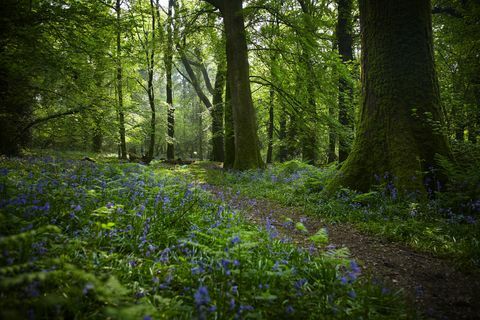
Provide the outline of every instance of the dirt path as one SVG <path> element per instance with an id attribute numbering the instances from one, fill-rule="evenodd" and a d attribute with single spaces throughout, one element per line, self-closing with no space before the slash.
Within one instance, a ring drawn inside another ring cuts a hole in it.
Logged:
<path id="1" fill-rule="evenodd" d="M 265 225 L 267 217 L 277 229 L 280 237 L 286 237 L 301 246 L 306 247 L 311 246 L 308 238 L 320 228 L 327 227 L 330 243 L 337 247 L 347 247 L 353 256 L 364 268 L 368 273 L 390 284 L 391 288 L 402 288 L 413 301 L 416 308 L 428 319 L 480 319 L 480 276 L 458 271 L 448 261 L 434 257 L 425 253 L 416 252 L 407 247 L 392 243 L 361 233 L 352 226 L 347 224 L 327 225 L 322 220 L 306 216 L 300 208 L 284 207 L 268 200 L 252 199 L 235 194 L 232 190 L 206 184 L 202 187 L 211 192 L 215 197 L 228 203 L 232 208 L 242 210 L 248 220 L 260 225 Z M 310 234 L 300 233 L 293 226 L 284 224 L 285 217 L 289 217 L 296 222 L 302 221 Z"/>

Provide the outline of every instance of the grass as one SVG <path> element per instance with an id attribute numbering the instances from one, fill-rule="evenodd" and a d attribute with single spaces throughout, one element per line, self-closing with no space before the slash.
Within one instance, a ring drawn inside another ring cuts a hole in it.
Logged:
<path id="1" fill-rule="evenodd" d="M 34 319 L 241 319 L 296 318 L 350 319 L 355 318 L 384 319 L 405 319 L 415 316 L 406 304 L 401 293 L 392 291 L 362 275 L 362 269 L 341 250 L 328 250 L 322 247 L 319 254 L 313 254 L 277 237 L 272 226 L 257 226 L 246 223 L 238 213 L 212 198 L 210 194 L 192 182 L 192 173 L 184 168 L 174 171 L 154 164 L 149 167 L 136 164 L 115 163 L 108 159 L 97 163 L 70 160 L 66 157 L 31 157 L 0 160 L 0 319 Z M 225 174 L 225 181 L 245 189 L 259 181 L 258 194 L 263 191 L 273 198 L 279 193 L 267 182 L 265 174 Z M 223 174 L 217 171 L 197 169 L 208 180 Z M 305 205 L 311 200 L 304 198 Z"/>
<path id="2" fill-rule="evenodd" d="M 417 202 L 413 200 L 398 198 L 393 185 L 388 182 L 379 185 L 374 191 L 364 194 L 359 194 L 344 188 L 333 197 L 326 197 L 321 191 L 335 173 L 335 167 L 318 168 L 296 161 L 292 161 L 281 164 L 276 164 L 264 170 L 255 170 L 243 172 L 228 172 L 212 169 L 212 165 L 207 163 L 200 164 L 196 167 L 179 169 L 201 181 L 215 185 L 227 187 L 248 197 L 269 199 L 284 205 L 300 207 L 309 215 L 318 217 L 330 222 L 348 222 L 354 224 L 357 228 L 373 235 L 406 244 L 418 250 L 432 253 L 438 256 L 448 257 L 464 268 L 480 268 L 480 229 L 478 225 L 480 206 L 474 203 L 480 203 L 480 199 L 474 199 L 471 194 L 450 192 L 427 202 Z M 452 204 L 451 195 L 461 200 Z M 459 180 L 458 185 L 464 185 Z"/>

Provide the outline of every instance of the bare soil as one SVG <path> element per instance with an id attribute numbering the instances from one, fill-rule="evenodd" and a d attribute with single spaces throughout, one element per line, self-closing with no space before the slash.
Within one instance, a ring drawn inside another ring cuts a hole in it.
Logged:
<path id="1" fill-rule="evenodd" d="M 265 226 L 267 216 L 279 232 L 280 236 L 288 238 L 300 246 L 307 248 L 312 243 L 307 239 L 321 228 L 326 226 L 331 245 L 348 248 L 353 258 L 358 261 L 366 273 L 388 284 L 390 288 L 403 290 L 421 316 L 428 319 L 480 319 L 480 277 L 477 271 L 468 272 L 457 269 L 452 261 L 439 258 L 424 252 L 418 252 L 408 247 L 395 243 L 389 242 L 380 238 L 362 233 L 353 226 L 348 224 L 327 224 L 318 218 L 305 215 L 301 208 L 285 207 L 271 201 L 263 199 L 253 199 L 236 194 L 231 189 L 206 184 L 202 186 L 209 191 L 217 198 L 226 202 L 234 209 L 240 210 L 250 222 Z M 287 216 L 296 222 L 302 221 L 309 233 L 302 232 L 290 227 L 286 227 L 284 221 Z"/>

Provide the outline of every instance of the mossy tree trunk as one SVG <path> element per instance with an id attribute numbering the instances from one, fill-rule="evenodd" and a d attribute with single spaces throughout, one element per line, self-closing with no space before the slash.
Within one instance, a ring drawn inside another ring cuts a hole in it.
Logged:
<path id="1" fill-rule="evenodd" d="M 343 186 L 366 192 L 375 182 L 375 175 L 387 174 L 394 178 L 396 188 L 401 192 L 418 192 L 424 195 L 424 172 L 436 167 L 435 154 L 450 156 L 448 142 L 441 130 L 444 121 L 439 101 L 439 95 L 433 56 L 431 17 L 431 5 L 429 0 L 386 0 L 382 1 L 368 0 L 360 0 L 360 7 L 362 42 L 362 98 L 358 130 L 352 150 L 339 173 L 329 186 L 330 190 Z"/>
<path id="2" fill-rule="evenodd" d="M 303 24 L 305 35 L 301 36 L 303 46 L 301 56 L 301 58 L 305 74 L 307 102 L 308 108 L 302 117 L 301 121 L 302 127 L 301 143 L 302 153 L 302 160 L 310 164 L 314 165 L 318 157 L 317 146 L 317 120 L 318 116 L 317 112 L 316 93 L 317 82 L 314 70 L 313 49 L 316 45 L 315 40 L 315 36 L 317 28 L 313 22 L 314 3 L 310 0 L 297 0 L 300 4 L 303 15 Z"/>
<path id="3" fill-rule="evenodd" d="M 123 73 L 121 55 L 121 0 L 116 0 L 116 4 L 115 8 L 116 14 L 116 79 L 117 99 L 117 103 L 119 126 L 119 134 L 120 142 L 119 149 L 120 153 L 119 154 L 121 159 L 127 159 L 126 139 L 125 122 L 125 118 L 123 102 Z"/>
<path id="4" fill-rule="evenodd" d="M 275 92 L 273 88 L 270 88 L 269 95 L 269 111 L 268 126 L 267 130 L 268 138 L 267 157 L 266 162 L 268 163 L 272 163 L 273 149 L 273 144 L 274 122 L 274 110 Z"/>
<path id="5" fill-rule="evenodd" d="M 285 107 L 286 106 L 282 105 L 279 122 L 279 147 L 278 160 L 281 162 L 285 162 L 287 159 L 287 153 L 288 155 L 286 143 L 287 137 L 287 117 Z"/>
<path id="6" fill-rule="evenodd" d="M 235 159 L 235 140 L 233 118 L 233 113 L 231 103 L 230 87 L 228 82 L 228 80 L 226 84 L 225 103 L 224 115 L 225 133 L 225 141 L 224 139 L 225 147 L 224 164 L 223 168 L 229 169 L 233 168 L 233 166 Z"/>
<path id="7" fill-rule="evenodd" d="M 353 61 L 353 51 L 352 47 L 353 43 L 353 19 L 352 15 L 353 5 L 353 0 L 338 0 L 338 13 L 337 26 L 336 30 L 338 50 L 341 60 L 346 66 Z M 338 115 L 339 122 L 347 133 L 353 131 L 351 119 L 353 115 L 353 85 L 346 75 L 341 75 L 339 81 L 339 91 L 338 102 L 339 110 Z M 339 135 L 339 153 L 338 158 L 339 162 L 343 162 L 347 158 L 349 151 L 349 143 L 348 134 Z"/>
<path id="8" fill-rule="evenodd" d="M 225 87 L 226 77 L 226 68 L 225 63 L 221 57 L 217 69 L 215 79 L 214 90 L 212 98 L 212 107 L 211 111 L 212 121 L 212 154 L 211 158 L 213 161 L 224 162 L 224 124 L 223 120 L 224 114 L 224 109 L 223 92 Z"/>
<path id="9" fill-rule="evenodd" d="M 240 170 L 254 168 L 259 168 L 265 166 L 260 155 L 259 140 L 257 134 L 256 116 L 251 94 L 249 75 L 249 68 L 245 29 L 242 4 L 243 0 L 206 0 L 219 9 L 223 17 L 226 37 L 227 75 L 227 80 L 230 86 L 231 102 L 233 114 L 235 138 L 235 161 L 233 167 Z"/>
<path id="10" fill-rule="evenodd" d="M 169 0 L 167 15 L 168 15 L 167 22 L 167 44 L 165 56 L 166 84 L 166 102 L 168 107 L 167 114 L 167 133 L 168 137 L 167 142 L 167 160 L 173 160 L 175 156 L 174 145 L 175 122 L 175 118 L 174 114 L 175 110 L 173 104 L 173 84 L 172 80 L 173 52 L 173 33 L 172 28 L 173 18 L 172 9 L 173 11 L 174 0 Z"/>

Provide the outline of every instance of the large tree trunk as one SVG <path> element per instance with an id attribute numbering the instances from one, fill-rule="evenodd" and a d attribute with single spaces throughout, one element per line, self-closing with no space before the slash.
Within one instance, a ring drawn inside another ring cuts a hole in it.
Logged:
<path id="1" fill-rule="evenodd" d="M 172 17 L 173 1 L 175 0 L 169 0 L 168 10 L 167 29 L 167 46 L 165 56 L 166 80 L 166 102 L 168 107 L 167 114 L 167 132 L 168 136 L 167 143 L 167 160 L 173 160 L 175 156 L 174 147 L 174 127 L 175 123 L 173 100 L 172 70 L 173 50 L 173 36 L 172 25 L 173 21 Z"/>
<path id="2" fill-rule="evenodd" d="M 367 191 L 375 181 L 374 175 L 393 177 L 396 188 L 401 192 L 411 193 L 419 192 L 424 194 L 424 172 L 436 167 L 435 154 L 450 156 L 448 143 L 440 128 L 444 121 L 440 106 L 438 87 L 434 66 L 432 42 L 431 7 L 429 0 L 382 0 L 360 0 L 360 6 L 362 41 L 362 99 L 359 125 L 353 148 L 339 173 L 329 187 L 331 190 L 341 185 L 360 191 Z"/>
<path id="3" fill-rule="evenodd" d="M 121 25 L 120 27 L 121 19 L 121 0 L 117 0 L 115 9 L 116 13 L 117 24 L 116 41 L 116 62 L 117 72 L 116 76 L 117 84 L 117 95 L 119 128 L 120 146 L 120 158 L 125 160 L 127 157 L 126 143 L 125 124 L 125 119 L 123 107 L 123 78 L 122 74 L 121 51 Z"/>
<path id="4" fill-rule="evenodd" d="M 352 15 L 353 5 L 353 0 L 338 0 L 338 10 L 337 31 L 336 29 L 337 39 L 338 51 L 343 63 L 347 65 L 353 60 L 353 52 L 352 48 L 353 42 L 352 31 L 353 33 L 353 19 Z M 339 122 L 347 133 L 353 130 L 350 119 L 353 113 L 353 86 L 347 77 L 341 75 L 339 81 L 339 94 L 338 98 L 339 112 Z M 339 136 L 339 162 L 343 162 L 347 158 L 349 151 L 348 135 L 344 134 Z"/>
<path id="5" fill-rule="evenodd" d="M 231 94 L 231 101 L 233 112 L 234 127 L 235 135 L 235 156 L 234 169 L 241 169 L 259 168 L 265 166 L 260 155 L 259 140 L 257 134 L 256 118 L 251 93 L 249 77 L 249 68 L 244 21 L 242 5 L 243 0 L 206 0 L 221 10 L 224 21 L 226 40 L 227 71 Z"/>
<path id="6" fill-rule="evenodd" d="M 227 169 L 232 169 L 234 164 L 235 158 L 235 140 L 233 118 L 233 114 L 231 102 L 230 86 L 227 80 L 226 86 L 225 101 L 224 117 L 225 129 L 225 152 L 224 163 L 223 167 Z"/>

